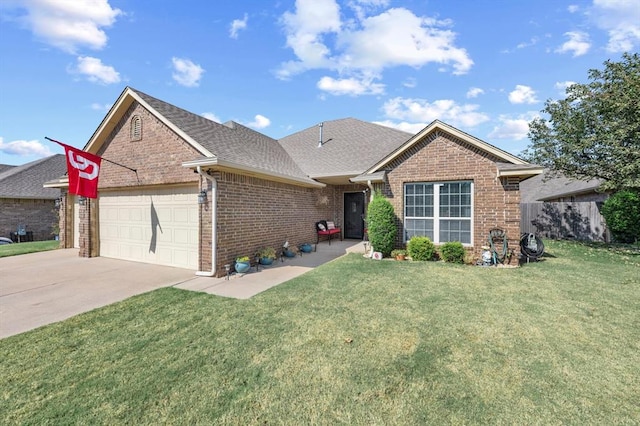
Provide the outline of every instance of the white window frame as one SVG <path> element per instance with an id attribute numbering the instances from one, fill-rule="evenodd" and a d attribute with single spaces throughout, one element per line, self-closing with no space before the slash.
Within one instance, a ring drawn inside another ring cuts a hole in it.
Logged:
<path id="1" fill-rule="evenodd" d="M 470 180 L 462 180 L 460 181 L 426 182 L 405 182 L 403 185 L 403 227 L 406 230 L 407 219 L 429 219 L 433 220 L 433 244 L 445 244 L 439 241 L 440 231 L 440 220 L 445 219 L 454 219 L 467 220 L 467 218 L 440 218 L 440 189 L 444 184 L 455 183 L 470 183 L 471 210 L 469 219 L 470 225 L 470 243 L 461 243 L 466 247 L 473 247 L 474 243 L 474 219 L 475 213 L 474 182 Z M 414 184 L 433 185 L 433 217 L 406 216 L 406 201 L 407 185 L 416 185 Z M 408 240 L 406 231 L 403 231 L 403 240 L 406 244 Z"/>

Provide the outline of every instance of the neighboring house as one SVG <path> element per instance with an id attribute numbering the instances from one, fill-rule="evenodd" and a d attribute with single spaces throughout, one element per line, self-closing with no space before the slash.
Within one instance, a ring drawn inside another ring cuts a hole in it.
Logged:
<path id="1" fill-rule="evenodd" d="M 42 187 L 44 183 L 60 176 L 66 172 L 66 163 L 64 155 L 58 154 L 19 166 L 0 165 L 0 236 L 10 238 L 22 224 L 28 234 L 20 237 L 25 240 L 27 236 L 36 241 L 53 239 L 57 235 L 58 215 L 54 202 L 62 195 L 60 189 Z"/>
<path id="2" fill-rule="evenodd" d="M 322 219 L 334 220 L 343 228 L 345 238 L 363 238 L 367 195 L 378 189 L 390 198 L 396 210 L 399 229 L 398 246 L 412 235 L 428 235 L 437 243 L 459 239 L 478 257 L 492 227 L 505 228 L 513 248 L 518 252 L 519 224 L 519 182 L 543 170 L 437 120 L 416 135 L 351 118 L 328 121 L 277 141 L 232 121 L 222 125 L 130 88 L 126 87 L 84 148 L 88 151 L 136 170 L 132 171 L 103 160 L 97 200 L 86 200 L 83 205 L 65 196 L 61 226 L 62 247 L 72 247 L 77 240 L 81 256 L 104 256 L 195 269 L 199 275 L 224 275 L 225 269 L 237 256 L 254 254 L 261 246 L 281 247 L 286 240 L 294 244 L 315 240 L 315 222 Z M 49 187 L 65 188 L 65 178 L 47 183 Z"/>
<path id="3" fill-rule="evenodd" d="M 588 240 L 593 241 L 610 241 L 610 236 L 604 218 L 600 213 L 602 205 L 609 195 L 609 191 L 600 191 L 602 181 L 597 179 L 585 181 L 572 179 L 558 175 L 552 175 L 546 172 L 521 183 L 521 232 L 526 233 L 534 233 L 547 238 Z"/>

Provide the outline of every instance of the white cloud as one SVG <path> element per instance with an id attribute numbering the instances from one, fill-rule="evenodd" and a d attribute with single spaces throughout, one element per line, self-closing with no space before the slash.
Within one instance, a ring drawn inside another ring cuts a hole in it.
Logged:
<path id="1" fill-rule="evenodd" d="M 482 94 L 486 93 L 485 92 L 483 89 L 475 87 L 472 87 L 467 91 L 466 96 L 468 98 L 475 98 Z"/>
<path id="2" fill-rule="evenodd" d="M 559 92 L 562 96 L 566 95 L 566 89 L 572 85 L 577 83 L 576 82 L 570 81 L 565 81 L 563 82 L 557 82 L 554 84 L 554 88 L 559 91 Z"/>
<path id="3" fill-rule="evenodd" d="M 437 100 L 431 103 L 424 99 L 417 99 L 396 97 L 387 101 L 383 106 L 383 110 L 387 118 L 417 123 L 421 123 L 422 127 L 436 119 L 455 125 L 461 125 L 465 127 L 474 127 L 489 120 L 489 115 L 478 111 L 479 105 L 470 104 L 458 105 L 454 100 Z"/>
<path id="4" fill-rule="evenodd" d="M 640 7 L 637 0 L 593 0 L 594 8 L 592 15 L 598 27 L 608 32 L 609 38 L 607 50 L 611 52 L 618 52 L 633 51 L 636 47 L 640 45 Z"/>
<path id="5" fill-rule="evenodd" d="M 536 97 L 536 93 L 531 87 L 523 85 L 516 85 L 516 87 L 513 91 L 509 93 L 508 98 L 511 103 L 516 104 L 533 104 L 539 102 Z"/>
<path id="6" fill-rule="evenodd" d="M 113 105 L 114 104 L 106 104 L 92 103 L 91 105 L 91 109 L 94 110 L 104 112 L 108 111 Z"/>
<path id="7" fill-rule="evenodd" d="M 578 12 L 580 8 L 579 7 L 578 5 L 570 5 L 567 7 L 567 11 L 570 13 L 574 13 Z"/>
<path id="8" fill-rule="evenodd" d="M 410 78 L 412 77 L 408 78 L 402 83 L 404 87 L 410 88 L 414 88 L 417 86 L 417 82 L 415 78 Z"/>
<path id="9" fill-rule="evenodd" d="M 522 49 L 528 47 L 534 46 L 535 45 L 539 42 L 539 38 L 537 37 L 532 37 L 528 42 L 524 42 L 520 43 L 516 46 L 518 49 Z"/>
<path id="10" fill-rule="evenodd" d="M 93 49 L 101 49 L 107 44 L 107 36 L 103 29 L 111 26 L 122 11 L 109 5 L 108 0 L 92 0 L 80 1 L 68 0 L 64 1 L 44 0 L 30 0 L 17 3 L 26 10 L 26 14 L 18 18 L 36 36 L 47 43 L 73 55 L 80 47 L 87 47 Z"/>
<path id="11" fill-rule="evenodd" d="M 70 72 L 85 75 L 89 81 L 104 84 L 113 84 L 118 83 L 121 81 L 119 73 L 112 67 L 102 63 L 100 59 L 91 57 L 81 57 L 83 56 L 77 58 L 77 63 L 76 67 L 70 70 Z"/>
<path id="12" fill-rule="evenodd" d="M 53 155 L 49 147 L 42 144 L 36 140 L 27 141 L 25 140 L 17 140 L 5 143 L 2 137 L 0 137 L 0 151 L 10 155 L 23 156 L 30 156 L 45 157 Z"/>
<path id="13" fill-rule="evenodd" d="M 362 21 L 360 28 L 350 29 L 338 35 L 339 44 L 345 47 L 344 52 L 339 58 L 340 68 L 372 69 L 379 70 L 389 67 L 402 66 L 420 67 L 429 63 L 453 66 L 453 74 L 465 74 L 473 64 L 465 49 L 456 47 L 454 42 L 456 34 L 447 28 L 452 24 L 448 21 L 441 21 L 431 18 L 417 16 L 407 9 L 401 8 L 392 8 L 378 15 L 369 17 Z"/>
<path id="14" fill-rule="evenodd" d="M 221 123 L 221 121 L 219 117 L 213 113 L 211 112 L 205 112 L 200 115 L 207 119 L 216 122 Z"/>
<path id="15" fill-rule="evenodd" d="M 297 0 L 295 13 L 285 12 L 282 17 L 282 22 L 285 28 L 287 46 L 291 48 L 299 61 L 292 61 L 282 64 L 278 74 L 279 78 L 288 78 L 307 69 L 331 67 L 331 61 L 327 58 L 330 53 L 329 48 L 324 44 L 323 33 L 337 33 L 341 26 L 339 5 L 333 0 Z"/>
<path id="16" fill-rule="evenodd" d="M 277 72 L 279 78 L 286 79 L 310 69 L 324 69 L 338 71 L 343 79 L 359 74 L 379 74 L 386 68 L 401 66 L 420 67 L 430 63 L 440 64 L 442 70 L 451 69 L 453 74 L 464 74 L 474 65 L 466 50 L 455 45 L 456 34 L 450 30 L 451 21 L 417 16 L 406 8 L 390 8 L 376 15 L 366 15 L 378 8 L 387 6 L 389 2 L 376 0 L 349 2 L 349 6 L 356 11 L 356 18 L 342 22 L 340 8 L 335 0 L 296 0 L 296 11 L 284 13 L 282 20 L 287 39 L 287 46 L 292 49 L 297 59 L 282 64 Z"/>
<path id="17" fill-rule="evenodd" d="M 590 50 L 591 45 L 588 34 L 584 32 L 580 31 L 573 31 L 567 32 L 564 35 L 570 38 L 558 48 L 556 50 L 557 53 L 572 53 L 574 57 L 580 56 L 585 54 Z"/>
<path id="18" fill-rule="evenodd" d="M 202 76 L 205 71 L 201 66 L 194 63 L 188 59 L 173 57 L 172 62 L 174 71 L 172 75 L 173 79 L 179 84 L 186 87 L 197 87 Z"/>
<path id="19" fill-rule="evenodd" d="M 234 39 L 237 39 L 239 31 L 247 28 L 248 16 L 245 12 L 243 20 L 237 19 L 233 20 L 230 26 L 229 36 Z"/>
<path id="20" fill-rule="evenodd" d="M 373 83 L 372 79 L 368 78 L 359 79 L 355 78 L 335 79 L 331 77 L 325 76 L 318 81 L 317 86 L 319 89 L 327 92 L 333 95 L 349 95 L 353 96 L 362 95 L 375 95 L 384 93 L 385 84 Z"/>
<path id="21" fill-rule="evenodd" d="M 254 121 L 247 124 L 247 126 L 259 129 L 262 129 L 268 127 L 271 123 L 270 119 L 262 115 L 258 114 L 254 117 Z"/>
<path id="22" fill-rule="evenodd" d="M 422 130 L 427 125 L 424 123 L 410 123 L 405 121 L 401 122 L 394 122 L 390 120 L 386 120 L 382 121 L 374 121 L 374 123 L 388 127 L 394 128 L 400 130 L 413 134 L 415 134 Z"/>
<path id="23" fill-rule="evenodd" d="M 489 138 L 498 139 L 502 139 L 521 140 L 527 138 L 529 130 L 529 122 L 539 115 L 537 112 L 531 112 L 516 117 L 512 117 L 507 115 L 500 115 L 498 119 L 499 121 L 499 125 L 495 126 L 488 136 Z"/>

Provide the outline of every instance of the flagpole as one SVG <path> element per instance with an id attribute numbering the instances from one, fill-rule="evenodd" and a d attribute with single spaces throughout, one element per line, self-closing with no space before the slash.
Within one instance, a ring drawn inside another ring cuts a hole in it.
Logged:
<path id="1" fill-rule="evenodd" d="M 102 157 L 101 157 L 103 161 L 106 161 L 113 164 L 127 169 L 132 171 L 137 174 L 137 169 L 132 168 L 118 163 L 110 160 L 106 158 Z M 55 143 L 61 144 L 65 145 L 65 144 L 61 142 L 48 137 L 46 137 L 44 138 Z"/>

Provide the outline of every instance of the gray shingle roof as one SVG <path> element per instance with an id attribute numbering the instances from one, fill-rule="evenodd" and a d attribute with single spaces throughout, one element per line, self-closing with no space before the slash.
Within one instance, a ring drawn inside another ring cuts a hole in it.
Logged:
<path id="1" fill-rule="evenodd" d="M 15 167 L 17 166 L 12 165 L 0 164 L 0 173 L 4 173 L 3 172 Z"/>
<path id="2" fill-rule="evenodd" d="M 260 170 L 298 178 L 307 178 L 307 176 L 277 141 L 267 136 L 235 122 L 220 124 L 160 100 L 137 90 L 130 88 L 160 114 L 219 159 Z"/>
<path id="3" fill-rule="evenodd" d="M 550 176 L 546 169 L 545 173 L 526 180 L 520 183 L 521 202 L 526 203 L 530 203 L 553 199 L 591 192 L 595 192 L 597 188 L 601 185 L 602 181 L 596 179 L 587 181 L 576 180 L 561 176 Z"/>
<path id="4" fill-rule="evenodd" d="M 44 188 L 43 184 L 48 181 L 57 178 L 66 173 L 66 163 L 65 156 L 61 154 L 57 154 L 52 156 L 37 160 L 23 165 L 10 168 L 0 172 L 0 198 L 43 199 L 54 199 L 60 196 L 60 190 L 52 188 Z"/>
<path id="5" fill-rule="evenodd" d="M 363 121 L 353 118 L 347 118 L 330 121 L 324 121 L 322 128 L 322 146 L 318 147 L 320 129 L 318 125 L 306 129 L 279 140 L 279 142 L 306 174 L 313 178 L 332 176 L 352 176 L 361 174 L 376 162 L 388 155 L 413 136 L 412 134 L 380 125 Z"/>

